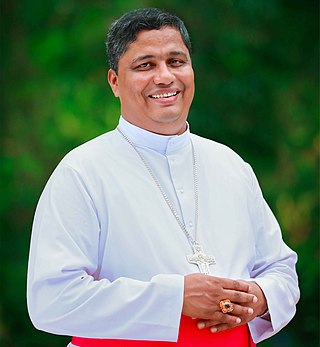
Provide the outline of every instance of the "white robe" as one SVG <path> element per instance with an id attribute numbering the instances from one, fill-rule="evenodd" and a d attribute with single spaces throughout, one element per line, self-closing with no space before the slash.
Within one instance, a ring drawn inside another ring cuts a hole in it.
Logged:
<path id="1" fill-rule="evenodd" d="M 163 197 L 137 154 L 115 129 L 72 150 L 60 163 L 50 178 L 42 194 L 35 214 L 30 251 L 27 294 L 29 314 L 34 325 L 39 329 L 56 334 L 86 337 L 176 341 L 183 302 L 184 275 L 199 271 L 197 266 L 186 262 L 186 255 L 192 254 L 191 246 L 165 202 Z M 134 143 L 150 165 L 190 233 L 194 236 L 195 208 L 191 145 L 190 137 L 194 145 L 197 161 L 199 188 L 199 220 L 196 238 L 206 253 L 216 257 L 216 265 L 210 265 L 211 275 L 228 278 L 254 280 L 262 288 L 267 299 L 271 322 L 256 317 L 248 325 L 256 343 L 274 334 L 287 324 L 295 314 L 295 305 L 300 295 L 295 270 L 296 254 L 283 243 L 278 223 L 264 200 L 255 176 L 250 166 L 228 147 L 186 132 L 179 136 L 160 136 L 136 127 L 120 118 L 120 128 Z"/>

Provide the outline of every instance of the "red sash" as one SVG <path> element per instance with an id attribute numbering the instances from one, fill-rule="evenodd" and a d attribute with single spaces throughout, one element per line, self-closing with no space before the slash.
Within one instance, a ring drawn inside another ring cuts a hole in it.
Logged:
<path id="1" fill-rule="evenodd" d="M 99 339 L 75 337 L 72 338 L 72 344 L 81 347 L 159 347 L 169 347 L 175 345 L 181 347 L 254 347 L 256 346 L 252 340 L 247 324 L 221 332 L 215 333 L 211 333 L 209 329 L 199 330 L 196 325 L 197 321 L 185 316 L 182 316 L 180 324 L 178 342 L 151 341 L 135 340 L 105 339 Z"/>

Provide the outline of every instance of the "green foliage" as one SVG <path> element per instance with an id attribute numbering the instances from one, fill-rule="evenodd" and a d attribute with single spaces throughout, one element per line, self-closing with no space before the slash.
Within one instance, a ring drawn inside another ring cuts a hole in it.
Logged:
<path id="1" fill-rule="evenodd" d="M 190 31 L 194 49 L 193 62 L 196 75 L 196 95 L 189 118 L 192 131 L 230 146 L 252 165 L 259 179 L 266 198 L 279 220 L 286 242 L 299 253 L 298 269 L 302 294 L 297 314 L 292 323 L 279 334 L 264 343 L 260 346 L 314 346 L 318 338 L 319 259 L 318 236 L 318 150 L 319 146 L 318 123 L 318 5 L 317 1 L 279 0 L 198 0 L 101 1 L 48 0 L 44 1 L 8 0 L 1 3 L 1 70 L 2 96 L 0 102 L 3 117 L 1 123 L 2 152 L 0 157 L 2 186 L 0 211 L 2 216 L 1 235 L 1 300 L 0 345 L 16 347 L 65 346 L 69 339 L 35 331 L 27 315 L 25 291 L 28 251 L 33 213 L 41 191 L 49 175 L 64 154 L 79 144 L 113 128 L 117 123 L 120 112 L 118 101 L 114 99 L 106 80 L 107 71 L 104 42 L 107 28 L 114 19 L 126 11 L 143 6 L 152 6 L 165 8 L 178 14 L 184 19 Z"/>

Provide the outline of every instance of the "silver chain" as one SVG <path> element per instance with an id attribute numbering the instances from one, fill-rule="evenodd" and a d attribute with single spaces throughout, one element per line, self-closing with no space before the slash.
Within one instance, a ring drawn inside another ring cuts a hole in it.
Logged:
<path id="1" fill-rule="evenodd" d="M 188 240 L 192 246 L 196 244 L 197 235 L 198 215 L 198 189 L 197 168 L 196 157 L 192 140 L 190 140 L 191 144 L 193 161 L 193 173 L 194 183 L 195 205 L 195 238 L 193 238 L 188 231 L 184 222 L 180 219 L 178 214 L 163 188 L 160 183 L 158 179 L 153 172 L 149 164 L 129 138 L 125 135 L 119 127 L 116 127 L 118 131 L 122 136 L 132 147 L 138 155 L 161 193 L 165 201 L 182 230 L 186 236 Z"/>

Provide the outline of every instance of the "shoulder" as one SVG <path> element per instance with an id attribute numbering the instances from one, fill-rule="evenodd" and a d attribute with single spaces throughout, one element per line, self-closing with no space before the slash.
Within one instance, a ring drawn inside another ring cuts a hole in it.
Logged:
<path id="1" fill-rule="evenodd" d="M 114 129 L 112 131 L 105 133 L 82 144 L 68 152 L 60 162 L 59 166 L 68 166 L 75 169 L 79 169 L 88 166 L 92 167 L 108 158 L 115 149 L 114 148 L 116 145 L 116 135 Z"/>
<path id="2" fill-rule="evenodd" d="M 237 162 L 240 164 L 245 164 L 244 160 L 232 149 L 226 145 L 223 144 L 210 139 L 205 138 L 191 133 L 191 137 L 194 144 L 200 152 L 205 154 L 212 158 L 215 158 L 215 160 L 231 160 Z"/>
<path id="3" fill-rule="evenodd" d="M 204 162 L 206 166 L 210 170 L 214 170 L 221 175 L 233 176 L 237 176 L 237 178 L 243 178 L 249 182 L 253 181 L 252 180 L 253 172 L 251 166 L 239 155 L 235 151 L 229 147 L 221 143 L 193 134 L 192 133 L 191 137 L 194 144 L 197 155 L 203 164 Z"/>
<path id="4" fill-rule="evenodd" d="M 73 149 L 65 155 L 55 168 L 50 176 L 46 186 L 56 189 L 72 189 L 81 187 L 86 189 L 93 185 L 97 185 L 100 178 L 104 176 L 107 172 L 111 170 L 116 157 L 117 149 L 117 137 L 114 130 L 96 137 L 84 143 Z"/>

